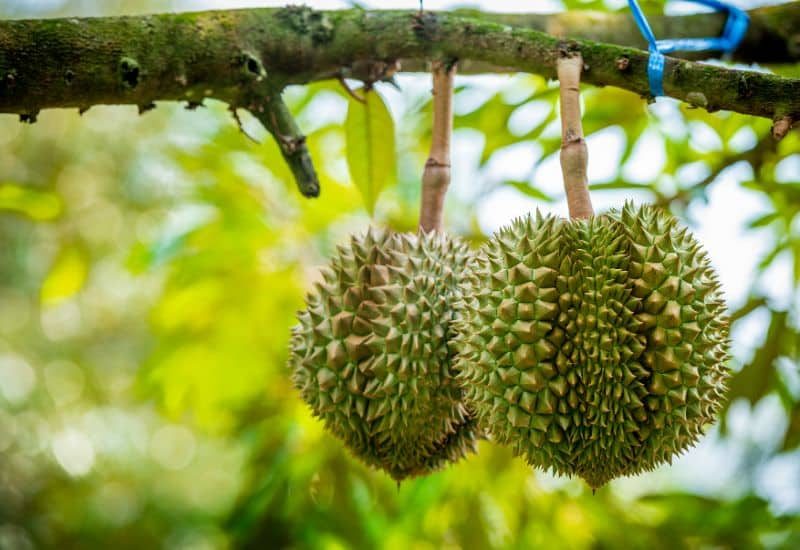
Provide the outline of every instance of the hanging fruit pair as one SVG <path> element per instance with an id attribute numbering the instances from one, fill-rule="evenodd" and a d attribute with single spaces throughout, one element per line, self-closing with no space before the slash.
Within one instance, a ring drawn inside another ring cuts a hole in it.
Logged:
<path id="1" fill-rule="evenodd" d="M 537 467 L 584 478 L 593 489 L 616 477 L 653 469 L 690 447 L 720 408 L 726 379 L 727 321 L 718 282 L 699 244 L 669 215 L 653 207 L 635 208 L 631 205 L 594 217 L 586 179 L 587 153 L 580 122 L 579 95 L 580 55 L 563 54 L 558 67 L 561 84 L 562 168 L 571 220 L 538 216 L 519 219 L 496 234 L 474 257 L 462 245 L 439 233 L 416 236 L 371 232 L 344 248 L 310 298 L 294 338 L 291 362 L 296 383 L 316 414 L 362 459 L 398 478 L 427 473 L 465 455 L 481 433 L 510 447 Z M 424 179 L 420 226 L 425 230 L 441 229 L 441 202 L 449 180 L 449 154 L 451 74 L 446 95 L 435 74 L 434 140 Z"/>
<path id="2" fill-rule="evenodd" d="M 580 56 L 566 57 L 560 63 L 562 134 L 561 161 L 571 220 L 537 216 L 519 219 L 501 231 L 476 255 L 460 306 L 462 319 L 457 334 L 459 376 L 482 425 L 496 442 L 511 445 L 534 466 L 584 478 L 593 489 L 615 477 L 649 471 L 690 447 L 721 406 L 726 376 L 727 320 L 717 278 L 699 244 L 673 217 L 653 207 L 634 208 L 631 204 L 599 216 L 593 216 L 586 178 L 587 153 L 580 122 L 579 92 Z"/>
<path id="3" fill-rule="evenodd" d="M 651 207 L 635 208 L 628 203 L 623 209 L 585 220 L 564 221 L 553 217 L 522 218 L 498 234 L 479 256 L 463 294 L 462 321 L 456 340 L 460 353 L 457 365 L 469 402 L 473 403 L 482 424 L 496 442 L 508 444 L 534 466 L 584 478 L 593 489 L 615 477 L 650 470 L 688 448 L 714 418 L 723 398 L 727 338 L 724 308 L 716 278 L 697 242 L 671 217 Z"/>

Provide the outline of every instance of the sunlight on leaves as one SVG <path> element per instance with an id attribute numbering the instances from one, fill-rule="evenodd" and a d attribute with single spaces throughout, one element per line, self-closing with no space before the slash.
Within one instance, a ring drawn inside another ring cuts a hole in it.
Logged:
<path id="1" fill-rule="evenodd" d="M 71 297 L 81 290 L 86 280 L 88 273 L 87 257 L 78 247 L 69 247 L 61 252 L 42 285 L 40 293 L 40 298 L 43 305 L 55 305 Z"/>
<path id="2" fill-rule="evenodd" d="M 51 220 L 59 216 L 62 211 L 62 203 L 60 198 L 54 193 L 36 190 L 10 183 L 0 184 L 0 212 L 5 210 L 19 213 L 37 221 Z"/>

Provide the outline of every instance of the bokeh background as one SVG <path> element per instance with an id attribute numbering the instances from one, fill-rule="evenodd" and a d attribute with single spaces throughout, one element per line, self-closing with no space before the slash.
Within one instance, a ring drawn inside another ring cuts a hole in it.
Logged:
<path id="1" fill-rule="evenodd" d="M 586 87 L 584 98 L 594 200 L 599 210 L 630 200 L 663 204 L 696 232 L 719 272 L 734 321 L 731 397 L 722 419 L 696 447 L 670 465 L 636 478 L 616 480 L 593 495 L 581 482 L 533 471 L 506 449 L 482 442 L 478 454 L 443 472 L 396 486 L 388 476 L 361 466 L 311 416 L 289 381 L 285 365 L 289 331 L 306 289 L 337 244 L 371 222 L 348 173 L 343 125 L 349 99 L 336 82 L 289 89 L 285 95 L 305 132 L 322 179 L 323 197 L 308 201 L 299 196 L 272 140 L 244 113 L 244 136 L 222 103 L 210 101 L 194 112 L 172 102 L 139 117 L 135 107 L 95 107 L 81 117 L 74 111 L 44 111 L 32 127 L 0 114 L 0 549 L 61 548 L 157 548 L 189 550 L 225 548 L 800 548 L 800 135 L 795 131 L 776 145 L 769 136 L 770 121 L 725 113 L 708 114 L 662 98 L 653 105 L 624 90 Z M 445 214 L 448 230 L 478 244 L 510 218 L 535 209 L 565 214 L 559 167 L 555 85 L 531 74 L 458 77 L 453 183 Z M 398 87 L 377 85 L 395 119 L 397 174 L 378 201 L 373 223 L 414 231 L 421 174 L 430 135 L 430 85 L 427 75 L 401 75 Z M 0 17 L 88 16 L 281 4 L 268 1 L 1 0 Z M 567 8 L 624 9 L 624 2 L 486 0 L 471 5 L 506 11 L 557 11 Z M 360 1 L 366 7 L 417 7 L 417 1 Z M 347 1 L 310 1 L 317 8 L 348 7 Z M 798 75 L 798 66 L 756 68 Z M 427 1 L 428 9 L 451 7 L 457 3 Z M 699 9 L 669 4 L 668 13 Z M 662 2 L 648 2 L 648 10 L 665 10 Z"/>

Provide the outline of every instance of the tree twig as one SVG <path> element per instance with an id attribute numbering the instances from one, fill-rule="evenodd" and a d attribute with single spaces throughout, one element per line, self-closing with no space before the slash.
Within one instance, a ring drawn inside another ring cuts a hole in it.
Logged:
<path id="1" fill-rule="evenodd" d="M 433 118 L 430 153 L 425 166 L 422 179 L 422 190 L 419 227 L 423 232 L 442 231 L 444 200 L 450 181 L 450 145 L 453 121 L 453 89 L 456 64 L 436 60 L 432 64 L 433 86 Z"/>
<path id="2" fill-rule="evenodd" d="M 775 140 L 779 141 L 785 137 L 795 124 L 796 121 L 790 116 L 784 116 L 775 120 L 772 129 L 772 135 Z"/>
<path id="3" fill-rule="evenodd" d="M 233 118 L 236 123 L 239 130 L 242 134 L 252 142 L 257 144 L 260 143 L 257 139 L 250 135 L 244 128 L 243 123 L 238 113 L 238 111 L 232 104 L 229 108 L 229 112 L 231 112 Z M 197 107 L 193 104 L 191 107 L 187 106 L 187 109 L 193 110 Z"/>
<path id="4" fill-rule="evenodd" d="M 589 193 L 587 175 L 588 151 L 582 130 L 580 104 L 580 77 L 583 66 L 581 54 L 562 50 L 557 68 L 560 85 L 560 109 L 562 132 L 562 142 L 560 156 L 564 186 L 567 199 L 570 217 L 584 219 L 593 216 L 593 210 Z"/>
<path id="5" fill-rule="evenodd" d="M 352 98 L 361 103 L 365 103 L 365 98 L 357 94 L 347 83 L 342 75 L 338 75 L 337 79 L 341 86 L 346 92 Z"/>
<path id="6" fill-rule="evenodd" d="M 250 104 L 250 109 L 256 117 L 276 139 L 282 154 L 292 172 L 299 190 L 305 196 L 310 198 L 319 196 L 320 192 L 319 181 L 306 144 L 306 138 L 301 132 L 290 112 L 278 93 L 264 96 L 262 103 Z"/>

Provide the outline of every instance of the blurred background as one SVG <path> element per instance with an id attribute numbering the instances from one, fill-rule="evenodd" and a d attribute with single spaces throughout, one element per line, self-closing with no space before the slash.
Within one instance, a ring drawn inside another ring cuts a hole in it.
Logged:
<path id="1" fill-rule="evenodd" d="M 733 319 L 732 391 L 723 418 L 693 450 L 654 473 L 615 481 L 593 495 L 581 482 L 533 471 L 506 449 L 482 442 L 478 454 L 441 473 L 395 485 L 388 476 L 361 466 L 311 415 L 289 382 L 285 365 L 289 331 L 306 289 L 339 242 L 371 223 L 346 164 L 344 120 L 350 99 L 337 82 L 288 89 L 286 97 L 304 130 L 322 180 L 322 197 L 311 201 L 300 197 L 272 139 L 244 113 L 244 130 L 262 143 L 251 142 L 237 127 L 224 104 L 211 101 L 195 112 L 169 102 L 140 117 L 134 107 L 95 107 L 81 117 L 75 111 L 45 110 L 33 126 L 20 124 L 15 116 L 0 115 L 0 548 L 157 548 L 191 550 L 226 548 L 800 548 L 800 135 L 796 131 L 777 144 L 769 137 L 770 121 L 726 113 L 709 114 L 664 98 L 650 105 L 634 94 L 612 88 L 585 88 L 584 103 L 594 201 L 599 211 L 627 200 L 660 203 L 689 225 L 707 249 L 720 276 Z M 534 210 L 566 214 L 558 160 L 557 87 L 532 74 L 457 78 L 453 181 L 447 204 L 446 227 L 477 245 L 512 217 Z M 400 75 L 397 88 L 377 85 L 395 120 L 397 168 L 376 206 L 374 223 L 415 230 L 420 177 L 430 138 L 430 85 L 428 75 Z M 283 4 L 269 1 L 0 0 L 0 18 L 91 16 Z M 626 2 L 485 0 L 470 5 L 500 11 L 621 10 Z M 648 10 L 674 13 L 702 9 L 692 5 L 645 2 Z M 417 1 L 359 1 L 364 7 L 417 7 Z M 315 8 L 349 7 L 348 1 L 310 1 Z M 425 1 L 428 9 L 455 7 L 456 1 Z M 798 67 L 755 67 L 797 76 Z"/>

